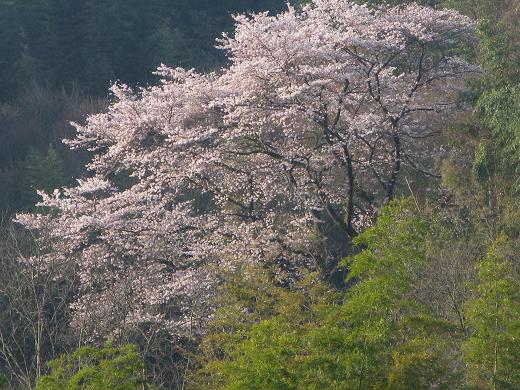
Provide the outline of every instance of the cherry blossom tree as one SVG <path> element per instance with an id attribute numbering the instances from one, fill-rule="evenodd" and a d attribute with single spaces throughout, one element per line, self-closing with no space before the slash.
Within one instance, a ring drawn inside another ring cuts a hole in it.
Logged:
<path id="1" fill-rule="evenodd" d="M 221 267 L 238 267 L 244 262 L 274 263 L 283 279 L 303 266 L 316 268 L 326 274 L 347 249 L 351 239 L 372 220 L 378 209 L 395 195 L 403 168 L 435 176 L 433 141 L 424 142 L 436 132 L 435 122 L 454 113 L 454 97 L 465 74 L 476 70 L 456 55 L 458 46 L 472 39 L 473 21 L 453 11 L 433 9 L 416 5 L 372 8 L 341 0 L 315 0 L 309 5 L 273 16 L 264 13 L 236 17 L 235 36 L 223 36 L 219 46 L 228 53 L 230 67 L 211 74 L 161 67 L 159 85 L 134 91 L 122 84 L 112 87 L 113 101 L 106 112 L 90 116 L 85 125 L 77 125 L 78 136 L 67 143 L 73 148 L 87 148 L 94 156 L 88 166 L 91 175 L 70 188 L 57 190 L 51 195 L 42 193 L 41 213 L 18 215 L 18 222 L 46 237 L 41 250 L 55 266 L 57 261 L 77 267 L 81 292 L 74 305 L 75 323 L 89 338 L 113 336 L 130 327 L 151 326 L 177 335 L 198 333 L 211 312 L 208 302 Z"/>
<path id="2" fill-rule="evenodd" d="M 190 177 L 197 174 L 211 158 L 216 120 L 215 110 L 209 104 L 214 76 L 201 76 L 187 71 L 163 69 L 160 74 L 169 78 L 159 87 L 140 91 L 137 97 L 127 86 L 113 86 L 114 101 L 107 112 L 89 117 L 85 126 L 78 126 L 78 138 L 68 142 L 73 148 L 82 147 L 89 149 L 95 155 L 88 167 L 93 176 L 78 182 L 77 186 L 55 191 L 53 195 L 44 195 L 41 204 L 47 212 L 33 215 L 19 215 L 17 219 L 29 228 L 47 232 L 46 252 L 50 260 L 58 256 L 65 263 L 76 263 L 82 291 L 75 305 L 76 325 L 90 336 L 106 337 L 108 331 L 116 332 L 125 327 L 145 322 L 158 323 L 167 328 L 180 327 L 187 332 L 197 321 L 196 308 L 206 306 L 202 300 L 213 279 L 209 270 L 199 270 L 204 259 L 204 245 L 194 245 L 201 242 L 214 223 L 208 216 L 196 212 L 188 195 Z M 176 306 L 191 309 L 187 312 L 169 307 L 169 313 L 158 313 L 161 305 L 172 300 L 172 296 L 177 297 Z"/>
<path id="3" fill-rule="evenodd" d="M 452 97 L 463 74 L 473 69 L 453 54 L 454 43 L 467 40 L 474 26 L 468 19 L 452 11 L 435 11 L 430 8 L 413 5 L 402 8 L 380 8 L 375 10 L 343 1 L 317 1 L 300 12 L 294 8 L 275 18 L 265 14 L 238 17 L 235 38 L 225 37 L 221 46 L 228 51 L 232 65 L 222 79 L 230 94 L 222 101 L 226 109 L 226 119 L 236 130 L 225 135 L 242 143 L 241 153 L 262 156 L 277 162 L 287 179 L 287 186 L 303 193 L 316 208 L 324 211 L 349 237 L 356 236 L 358 228 L 366 224 L 366 216 L 393 197 L 402 167 L 406 164 L 428 175 L 431 165 L 431 150 L 422 155 L 421 145 L 415 140 L 432 135 L 432 119 L 452 113 L 455 107 Z M 280 194 L 279 188 L 268 183 L 264 188 L 271 198 Z"/>

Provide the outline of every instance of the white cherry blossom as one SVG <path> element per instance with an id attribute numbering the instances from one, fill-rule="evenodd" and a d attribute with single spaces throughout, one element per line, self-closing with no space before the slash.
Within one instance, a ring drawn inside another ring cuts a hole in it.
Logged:
<path id="1" fill-rule="evenodd" d="M 43 254 L 76 268 L 79 286 L 73 323 L 91 337 L 106 337 L 129 327 L 153 324 L 177 335 L 197 332 L 210 314 L 209 301 L 220 267 L 238 267 L 245 262 L 274 263 L 281 280 L 290 280 L 301 266 L 317 268 L 326 275 L 348 248 L 351 238 L 371 222 L 379 207 L 394 196 L 403 167 L 434 174 L 432 144 L 423 141 L 436 130 L 434 122 L 454 112 L 454 97 L 465 74 L 475 69 L 454 54 L 454 47 L 472 39 L 474 22 L 456 12 L 417 6 L 371 8 L 341 0 L 315 0 L 309 5 L 272 16 L 265 13 L 236 16 L 235 34 L 224 36 L 218 45 L 227 53 L 231 65 L 217 73 L 199 74 L 194 71 L 161 67 L 159 85 L 134 91 L 123 84 L 112 87 L 113 100 L 106 112 L 90 116 L 84 125 L 77 125 L 77 137 L 66 142 L 73 148 L 88 148 L 94 156 L 87 166 L 91 175 L 72 186 L 42 197 L 42 213 L 18 215 L 18 221 L 39 234 Z"/>

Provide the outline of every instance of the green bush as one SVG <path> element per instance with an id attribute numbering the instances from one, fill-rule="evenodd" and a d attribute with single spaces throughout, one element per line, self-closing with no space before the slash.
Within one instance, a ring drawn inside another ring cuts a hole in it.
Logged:
<path id="1" fill-rule="evenodd" d="M 49 366 L 52 372 L 38 380 L 35 390 L 140 390 L 151 387 L 147 385 L 144 375 L 144 365 L 136 345 L 125 345 L 117 348 L 108 344 L 101 348 L 87 347 L 80 348 L 71 354 L 62 356 L 50 362 Z"/>

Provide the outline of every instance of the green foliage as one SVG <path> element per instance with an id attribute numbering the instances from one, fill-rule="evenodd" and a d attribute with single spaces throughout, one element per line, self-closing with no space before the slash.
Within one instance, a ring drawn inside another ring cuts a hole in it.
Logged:
<path id="1" fill-rule="evenodd" d="M 490 153 L 488 146 L 486 142 L 481 142 L 478 146 L 476 150 L 472 168 L 473 172 L 473 176 L 476 181 L 481 183 L 484 182 L 490 178 L 490 174 L 489 169 L 491 168 L 490 159 L 491 158 Z"/>
<path id="2" fill-rule="evenodd" d="M 512 0 L 445 0 L 440 3 L 446 7 L 455 9 L 468 15 L 476 20 L 484 18 L 492 18 L 497 19 L 500 17 L 500 13 L 507 9 L 507 6 Z"/>
<path id="3" fill-rule="evenodd" d="M 461 387 L 461 375 L 457 367 L 458 353 L 453 335 L 457 333 L 455 328 L 445 321 L 428 316 L 414 316 L 416 317 L 402 320 L 401 328 L 408 330 L 404 334 L 405 340 L 395 348 L 392 357 L 392 365 L 388 371 L 388 380 L 386 388 L 399 390 L 412 389 L 430 389 L 434 386 L 438 389 L 444 389 L 448 390 Z"/>
<path id="4" fill-rule="evenodd" d="M 442 355 L 442 347 L 435 348 L 441 339 L 435 337 L 444 325 L 439 321 L 431 317 L 427 308 L 419 304 L 409 295 L 414 288 L 419 271 L 426 266 L 425 241 L 428 230 L 428 224 L 413 211 L 413 203 L 407 200 L 390 204 L 382 213 L 373 227 L 369 228 L 356 239 L 357 244 L 366 248 L 359 254 L 344 261 L 350 270 L 349 278 L 361 280 L 351 290 L 346 301 L 340 308 L 340 315 L 334 314 L 330 318 L 340 318 L 348 323 L 347 352 L 345 360 L 351 382 L 359 384 L 357 388 L 406 388 L 411 373 L 417 388 L 428 388 L 428 384 L 438 382 L 440 377 L 433 374 L 444 371 L 438 368 Z M 420 369 L 422 364 L 434 362 L 430 372 Z M 424 387 L 419 386 L 421 379 L 424 383 Z M 335 325 L 340 327 L 341 321 Z"/>
<path id="5" fill-rule="evenodd" d="M 219 307 L 210 324 L 209 331 L 201 346 L 202 366 L 191 378 L 192 389 L 203 389 L 222 388 L 229 378 L 231 388 L 276 388 L 287 379 L 282 374 L 287 371 L 286 365 L 290 363 L 284 354 L 279 355 L 286 342 L 296 342 L 298 330 L 314 323 L 319 313 L 310 309 L 334 302 L 338 295 L 318 279 L 317 275 L 311 274 L 296 284 L 292 291 L 280 286 L 273 274 L 264 268 L 254 267 L 246 267 L 226 276 L 226 281 L 217 295 L 216 307 Z M 254 363 L 255 369 L 260 374 L 242 378 L 239 372 L 242 366 L 247 367 L 251 364 L 247 355 L 240 359 L 241 352 L 236 348 L 253 349 L 262 347 L 266 349 L 258 352 L 258 359 Z M 256 344 L 258 340 L 248 344 L 252 332 L 264 340 L 260 345 Z M 226 365 L 232 360 L 231 356 L 238 357 L 231 366 Z M 271 328 L 277 329 L 274 333 Z"/>
<path id="6" fill-rule="evenodd" d="M 469 381 L 478 388 L 507 389 L 520 388 L 520 280 L 511 259 L 515 255 L 511 243 L 505 236 L 501 236 L 493 243 L 486 256 L 477 264 L 478 282 L 474 287 L 475 295 L 468 303 L 466 309 L 467 323 L 471 330 L 471 335 L 464 345 L 464 356 L 467 363 Z"/>
<path id="7" fill-rule="evenodd" d="M 518 208 L 520 160 L 520 57 L 518 47 L 520 35 L 517 24 L 519 10 L 517 1 L 499 1 L 480 0 L 475 2 L 458 2 L 458 7 L 470 7 L 475 15 L 483 17 L 478 26 L 479 42 L 479 61 L 484 71 L 483 77 L 469 84 L 471 91 L 466 102 L 474 106 L 475 114 L 453 128 L 457 131 L 449 135 L 454 153 L 451 161 L 444 169 L 444 182 L 453 189 L 469 223 L 474 227 L 475 238 L 484 242 L 495 241 L 476 265 L 477 281 L 468 286 L 471 298 L 464 306 L 463 317 L 469 336 L 462 346 L 463 355 L 466 365 L 466 380 L 468 388 L 483 389 L 508 389 L 519 388 L 520 350 L 518 340 L 520 336 L 520 280 L 517 273 L 518 261 L 514 247 L 520 231 L 520 218 Z"/>
<path id="8" fill-rule="evenodd" d="M 430 388 L 434 383 L 439 388 L 450 388 L 456 376 L 447 373 L 450 369 L 450 338 L 445 336 L 450 328 L 448 324 L 433 317 L 429 310 L 411 299 L 410 295 L 419 271 L 426 263 L 424 242 L 428 231 L 427 224 L 413 210 L 411 201 L 398 201 L 385 208 L 374 227 L 368 229 L 356 239 L 357 245 L 364 248 L 359 254 L 347 259 L 344 264 L 350 268 L 349 281 L 356 284 L 348 291 L 341 293 L 327 293 L 281 292 L 279 308 L 270 318 L 257 317 L 259 321 L 247 326 L 218 326 L 223 331 L 218 338 L 221 353 L 212 355 L 198 375 L 205 378 L 205 389 L 337 389 Z M 311 299 L 312 295 L 324 297 L 328 295 L 329 299 Z M 229 323 L 240 323 L 240 319 L 234 318 Z M 245 317 L 251 316 L 251 311 L 245 311 Z"/>
<path id="9" fill-rule="evenodd" d="M 478 113 L 490 130 L 498 145 L 503 148 L 503 161 L 505 165 L 510 167 L 517 173 L 520 168 L 520 58 L 518 49 L 515 45 L 515 35 L 502 23 L 498 23 L 494 20 L 486 20 L 480 23 L 478 30 L 480 38 L 480 59 L 486 73 L 482 81 L 484 88 L 475 106 Z"/>
<path id="10" fill-rule="evenodd" d="M 22 199 L 23 203 L 26 208 L 31 208 L 41 199 L 37 192 L 38 189 L 46 192 L 52 192 L 53 190 L 64 186 L 70 182 L 65 175 L 64 163 L 54 147 L 50 144 L 45 154 L 34 148 L 30 148 L 25 163 L 23 180 Z"/>
<path id="11" fill-rule="evenodd" d="M 70 355 L 65 355 L 48 363 L 52 372 L 38 380 L 35 390 L 133 390 L 142 390 L 147 383 L 143 375 L 144 366 L 136 346 L 132 345 L 127 345 L 119 347 L 114 347 L 106 344 L 103 348 L 81 347 Z"/>
<path id="12" fill-rule="evenodd" d="M 520 233 L 520 220 L 517 206 L 520 187 L 519 175 L 520 169 L 520 53 L 518 45 L 520 33 L 512 19 L 518 18 L 520 9 L 514 1 L 504 0 L 499 2 L 484 0 L 455 2 L 451 5 L 481 19 L 478 24 L 478 60 L 484 72 L 482 77 L 468 81 L 468 91 L 461 97 L 462 103 L 474 107 L 474 115 L 467 115 L 449 128 L 446 133 L 452 153 L 451 158 L 443 163 L 443 183 L 456 194 L 458 203 L 479 223 L 486 235 L 485 239 L 491 239 L 502 233 L 515 236 Z"/>

